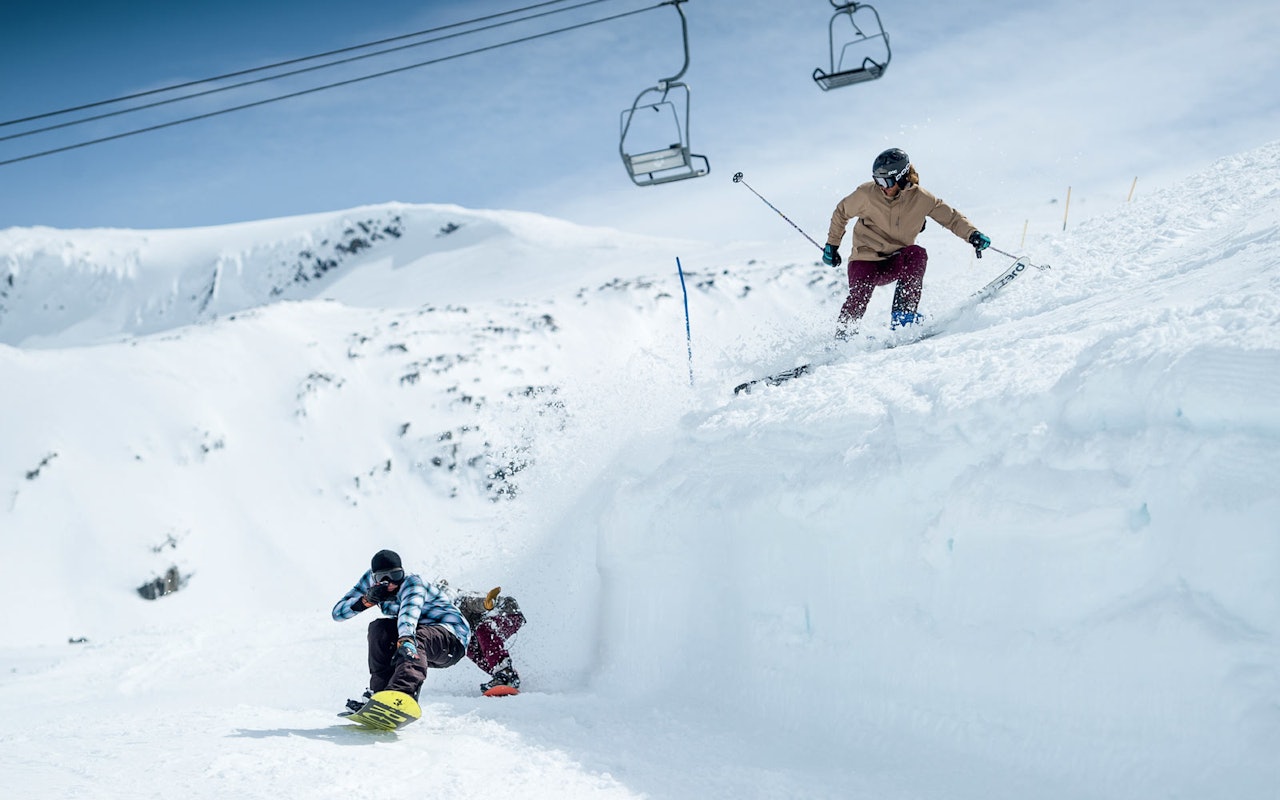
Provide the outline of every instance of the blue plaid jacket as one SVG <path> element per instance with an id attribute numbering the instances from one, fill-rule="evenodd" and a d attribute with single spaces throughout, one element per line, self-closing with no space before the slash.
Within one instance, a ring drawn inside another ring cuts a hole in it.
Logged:
<path id="1" fill-rule="evenodd" d="M 405 576 L 397 595 L 380 604 L 380 609 L 385 616 L 396 617 L 398 636 L 413 636 L 419 624 L 443 626 L 453 633 L 464 647 L 468 645 L 472 634 L 470 626 L 451 599 L 434 585 L 425 584 L 418 575 L 410 574 Z M 366 571 L 357 584 L 341 598 L 332 610 L 333 619 L 339 621 L 353 618 L 364 609 L 360 600 L 373 586 L 372 571 Z"/>

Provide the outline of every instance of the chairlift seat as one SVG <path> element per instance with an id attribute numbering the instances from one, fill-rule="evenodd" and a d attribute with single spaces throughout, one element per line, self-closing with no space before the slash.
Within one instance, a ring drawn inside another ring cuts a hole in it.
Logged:
<path id="1" fill-rule="evenodd" d="M 828 74 L 823 72 L 820 68 L 814 70 L 813 80 L 825 91 L 850 85 L 866 82 L 880 78 L 884 73 L 886 66 L 867 59 L 862 67 Z"/>
<path id="2" fill-rule="evenodd" d="M 709 171 L 709 163 L 705 156 L 690 153 L 689 147 L 677 143 L 663 149 L 634 155 L 623 153 L 623 160 L 633 182 L 640 186 L 656 185 L 706 175 Z"/>
<path id="3" fill-rule="evenodd" d="M 689 166 L 689 149 L 677 143 L 667 148 L 650 152 L 633 155 L 626 154 L 629 169 L 633 175 L 685 167 Z"/>

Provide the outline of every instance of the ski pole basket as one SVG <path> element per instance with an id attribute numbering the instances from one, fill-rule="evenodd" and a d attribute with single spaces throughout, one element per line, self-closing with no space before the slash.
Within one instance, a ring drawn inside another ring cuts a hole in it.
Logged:
<path id="1" fill-rule="evenodd" d="M 684 53 L 684 65 L 677 75 L 659 81 L 658 85 L 641 91 L 630 108 L 621 112 L 619 153 L 633 183 L 639 186 L 655 185 L 707 175 L 711 171 L 706 156 L 691 153 L 689 141 L 689 125 L 691 98 L 689 86 L 679 80 L 688 68 L 689 56 L 687 21 L 679 4 L 687 0 L 671 0 L 681 19 Z"/>
<path id="2" fill-rule="evenodd" d="M 830 71 L 824 73 L 820 67 L 814 70 L 813 79 L 823 91 L 878 79 L 883 75 L 891 59 L 891 52 L 888 35 L 884 29 L 878 12 L 868 3 L 830 1 L 835 10 L 829 24 Z M 836 25 L 841 18 L 846 18 L 853 32 L 842 37 L 847 40 L 841 47 L 837 58 L 836 39 Z"/>

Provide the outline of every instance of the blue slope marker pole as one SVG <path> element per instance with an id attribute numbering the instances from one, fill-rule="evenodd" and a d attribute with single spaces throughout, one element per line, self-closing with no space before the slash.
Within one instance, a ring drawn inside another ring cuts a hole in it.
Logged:
<path id="1" fill-rule="evenodd" d="M 686 321 L 686 332 L 689 372 L 690 385 L 694 386 L 694 380 L 691 339 L 691 331 L 689 318 L 688 295 L 680 259 L 676 257 L 677 266 L 681 284 L 684 301 L 684 309 Z"/>

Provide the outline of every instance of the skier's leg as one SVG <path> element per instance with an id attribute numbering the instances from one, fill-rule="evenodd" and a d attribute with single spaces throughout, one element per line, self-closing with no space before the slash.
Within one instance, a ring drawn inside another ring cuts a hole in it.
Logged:
<path id="1" fill-rule="evenodd" d="M 839 329 L 847 329 L 855 326 L 865 313 L 874 289 L 877 284 L 877 273 L 881 265 L 880 262 L 858 260 L 847 262 L 847 270 L 849 291 L 838 318 Z"/>
<path id="2" fill-rule="evenodd" d="M 893 257 L 894 263 L 893 268 L 897 276 L 898 282 L 893 301 L 892 309 L 895 315 L 915 313 L 921 297 L 923 281 L 927 266 L 927 251 L 919 245 L 911 245 L 899 251 Z"/>

